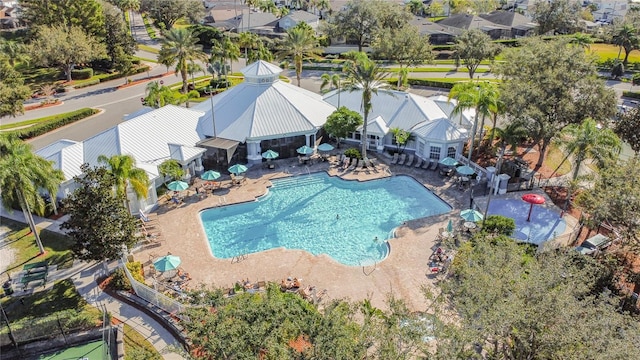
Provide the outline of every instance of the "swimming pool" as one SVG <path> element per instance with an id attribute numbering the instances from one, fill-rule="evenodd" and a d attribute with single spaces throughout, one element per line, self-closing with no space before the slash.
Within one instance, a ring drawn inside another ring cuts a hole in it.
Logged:
<path id="1" fill-rule="evenodd" d="M 199 215 L 213 255 L 219 258 L 231 258 L 238 255 L 253 253 L 279 247 L 304 250 L 315 255 L 326 254 L 338 262 L 347 265 L 369 264 L 384 259 L 388 254 L 389 249 L 386 240 L 392 237 L 393 230 L 405 221 L 449 212 L 451 207 L 411 177 L 401 176 L 363 182 L 348 181 L 328 176 L 325 172 L 273 180 L 268 193 L 254 202 L 226 206 L 202 211 Z"/>

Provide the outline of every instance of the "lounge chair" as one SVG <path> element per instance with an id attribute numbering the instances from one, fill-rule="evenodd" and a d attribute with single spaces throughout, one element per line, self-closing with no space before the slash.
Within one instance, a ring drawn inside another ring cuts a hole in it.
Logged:
<path id="1" fill-rule="evenodd" d="M 438 166 L 438 162 L 436 160 L 432 160 L 434 161 L 432 162 L 430 167 L 429 170 L 433 170 L 434 171 L 436 170 Z"/>
<path id="2" fill-rule="evenodd" d="M 346 157 L 342 160 L 342 164 L 341 167 L 343 171 L 346 171 L 348 168 L 350 163 L 350 159 L 347 157 Z"/>
<path id="3" fill-rule="evenodd" d="M 417 157 L 417 160 L 414 166 L 416 168 L 420 168 L 421 164 L 422 166 L 423 160 L 421 157 Z"/>
<path id="4" fill-rule="evenodd" d="M 358 160 L 355 158 L 354 157 L 351 161 L 351 163 L 348 169 L 348 170 L 352 170 L 351 171 L 356 169 L 358 164 Z"/>
<path id="5" fill-rule="evenodd" d="M 433 160 L 434 159 L 425 159 L 421 167 L 423 169 L 428 170 L 432 164 Z"/>
<path id="6" fill-rule="evenodd" d="M 398 161 L 398 156 L 399 156 L 397 152 L 396 154 L 394 154 L 393 158 L 390 163 L 392 164 L 396 164 Z"/>
<path id="7" fill-rule="evenodd" d="M 139 211 L 139 217 L 142 221 L 146 223 L 151 222 L 152 222 L 157 219 L 153 218 L 152 218 L 141 209 Z"/>
<path id="8" fill-rule="evenodd" d="M 358 163 L 356 169 L 355 168 L 354 173 L 358 173 L 363 171 L 365 170 L 364 161 L 365 160 L 358 160 Z"/>
<path id="9" fill-rule="evenodd" d="M 378 170 L 374 164 L 373 163 L 372 159 L 367 158 L 363 160 L 366 168 L 371 168 L 373 171 L 378 172 Z"/>
<path id="10" fill-rule="evenodd" d="M 414 159 L 414 155 L 412 154 L 410 154 L 406 163 L 404 164 L 409 167 L 412 166 Z"/>
<path id="11" fill-rule="evenodd" d="M 406 154 L 401 154 L 398 162 L 397 165 L 403 165 L 405 162 L 406 158 Z"/>

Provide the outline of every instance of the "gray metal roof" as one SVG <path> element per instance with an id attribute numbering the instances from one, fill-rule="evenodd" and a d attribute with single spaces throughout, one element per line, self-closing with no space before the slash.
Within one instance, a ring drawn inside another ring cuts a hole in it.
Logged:
<path id="1" fill-rule="evenodd" d="M 442 141 L 447 142 L 464 140 L 468 138 L 468 133 L 465 129 L 461 129 L 446 118 L 442 118 L 426 123 L 422 124 L 413 129 L 412 132 L 416 135 L 428 141 Z"/>
<path id="2" fill-rule="evenodd" d="M 242 69 L 239 71 L 247 78 L 261 78 L 267 76 L 280 75 L 284 70 L 278 66 L 262 60 L 258 60 Z"/>
<path id="3" fill-rule="evenodd" d="M 64 139 L 56 142 L 35 152 L 38 155 L 50 161 L 53 161 L 53 167 L 63 172 L 66 181 L 70 181 L 73 177 L 81 174 L 80 166 L 83 164 L 83 143 Z"/>

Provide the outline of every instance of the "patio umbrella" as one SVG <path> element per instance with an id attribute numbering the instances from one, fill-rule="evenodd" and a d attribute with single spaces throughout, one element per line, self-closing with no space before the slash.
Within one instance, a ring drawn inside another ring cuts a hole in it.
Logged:
<path id="1" fill-rule="evenodd" d="M 467 176 L 475 173 L 474 169 L 466 165 L 458 167 L 457 166 L 456 170 L 458 174 Z"/>
<path id="2" fill-rule="evenodd" d="M 327 143 L 322 143 L 316 148 L 320 151 L 327 152 L 327 151 L 331 151 L 335 148 L 333 146 Z"/>
<path id="3" fill-rule="evenodd" d="M 453 221 L 450 219 L 448 222 L 446 229 L 447 232 L 452 233 L 453 231 Z"/>
<path id="4" fill-rule="evenodd" d="M 245 172 L 249 169 L 244 165 L 240 164 L 236 164 L 227 169 L 229 172 L 234 174 L 237 175 Z"/>
<path id="5" fill-rule="evenodd" d="M 177 269 L 181 263 L 181 259 L 177 256 L 171 255 L 167 255 L 160 258 L 156 259 L 153 263 L 154 268 L 158 271 L 165 272 Z"/>
<path id="6" fill-rule="evenodd" d="M 482 213 L 472 209 L 461 210 L 460 216 L 466 221 L 475 222 L 482 220 L 483 220 L 483 216 Z"/>
<path id="7" fill-rule="evenodd" d="M 446 157 L 438 162 L 441 163 L 439 164 L 446 166 L 456 166 L 459 162 L 456 160 L 450 157 Z"/>
<path id="8" fill-rule="evenodd" d="M 201 174 L 200 178 L 203 180 L 210 181 L 216 180 L 221 177 L 221 174 L 218 172 L 211 170 L 209 170 Z"/>
<path id="9" fill-rule="evenodd" d="M 313 153 L 314 151 L 314 149 L 305 145 L 297 149 L 297 152 L 302 155 L 309 155 Z"/>
<path id="10" fill-rule="evenodd" d="M 530 208 L 527 219 L 528 223 L 530 221 L 531 213 L 532 213 L 533 205 L 538 204 L 543 204 L 545 203 L 545 199 L 542 195 L 535 194 L 529 193 L 531 194 L 526 194 L 522 196 L 522 200 L 530 204 Z"/>
<path id="11" fill-rule="evenodd" d="M 262 153 L 262 157 L 265 159 L 270 160 L 275 159 L 279 157 L 279 153 L 269 149 L 269 150 L 266 151 Z"/>
<path id="12" fill-rule="evenodd" d="M 174 181 L 170 183 L 167 186 L 168 189 L 174 191 L 182 191 L 188 189 L 189 185 L 188 183 L 181 181 Z"/>

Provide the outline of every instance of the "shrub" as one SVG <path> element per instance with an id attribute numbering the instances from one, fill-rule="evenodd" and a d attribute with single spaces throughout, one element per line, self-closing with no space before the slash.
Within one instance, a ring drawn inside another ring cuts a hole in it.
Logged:
<path id="1" fill-rule="evenodd" d="M 623 91 L 623 95 L 622 96 L 624 97 L 636 99 L 640 99 L 640 94 L 639 92 Z"/>
<path id="2" fill-rule="evenodd" d="M 632 80 L 633 85 L 637 85 L 640 84 L 640 73 L 637 73 L 633 75 Z"/>
<path id="3" fill-rule="evenodd" d="M 71 71 L 71 76 L 73 80 L 83 80 L 90 79 L 93 75 L 93 69 L 91 68 L 87 68 L 83 69 L 75 69 Z"/>
<path id="4" fill-rule="evenodd" d="M 117 268 L 111 275 L 111 280 L 109 283 L 109 287 L 115 290 L 129 291 L 132 289 L 131 284 L 128 279 L 123 269 Z"/>
<path id="5" fill-rule="evenodd" d="M 482 230 L 485 232 L 498 234 L 507 236 L 511 236 L 515 230 L 515 224 L 514 219 L 503 216 L 497 215 L 489 215 L 484 221 Z"/>
<path id="6" fill-rule="evenodd" d="M 76 111 L 63 114 L 52 116 L 47 120 L 33 126 L 29 127 L 10 131 L 22 140 L 30 139 L 66 125 L 77 121 L 98 113 L 100 110 L 89 108 L 84 108 Z"/>
<path id="7" fill-rule="evenodd" d="M 98 82 L 104 82 L 116 79 L 123 78 L 124 76 L 123 74 L 119 73 L 115 73 L 107 76 L 101 77 Z M 145 72 L 151 69 L 147 65 L 136 68 L 129 75 L 129 76 Z"/>
<path id="8" fill-rule="evenodd" d="M 84 88 L 90 86 L 96 85 L 100 83 L 100 80 L 98 79 L 94 79 L 75 85 L 74 86 L 75 89 L 79 89 Z"/>
<path id="9" fill-rule="evenodd" d="M 209 85 L 215 89 L 222 89 L 227 88 L 231 86 L 231 83 L 226 79 L 211 79 L 209 83 Z"/>
<path id="10" fill-rule="evenodd" d="M 134 279 L 141 283 L 145 282 L 144 276 L 143 267 L 141 262 L 127 262 L 126 265 L 127 268 L 130 272 Z"/>
<path id="11" fill-rule="evenodd" d="M 359 150 L 355 148 L 349 148 L 351 149 L 347 149 L 344 153 L 344 155 L 350 158 L 362 159 L 361 158 L 361 154 Z"/>

